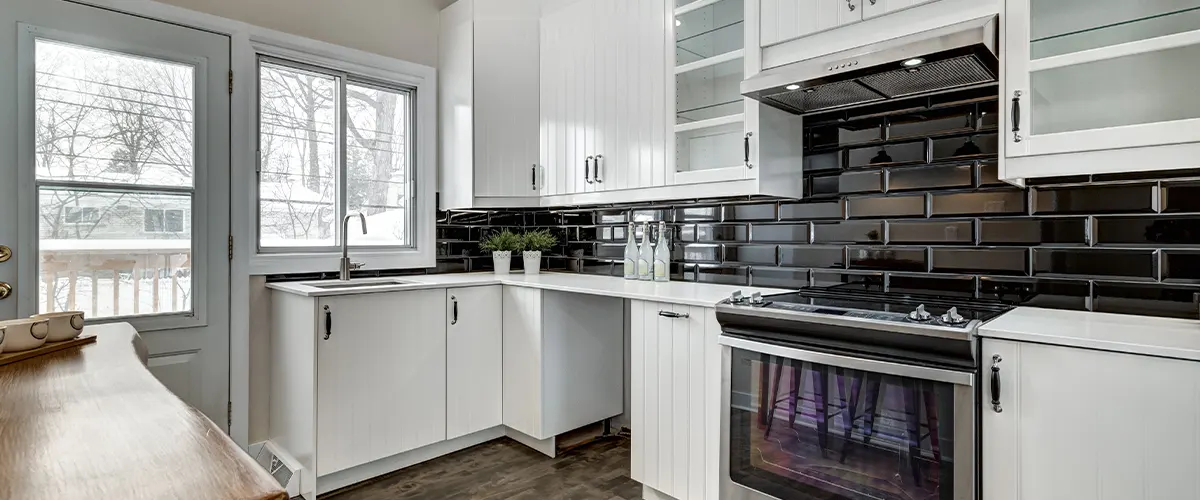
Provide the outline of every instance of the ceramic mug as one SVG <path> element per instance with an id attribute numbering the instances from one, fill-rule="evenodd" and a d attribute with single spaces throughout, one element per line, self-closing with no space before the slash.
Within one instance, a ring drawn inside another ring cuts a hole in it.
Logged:
<path id="1" fill-rule="evenodd" d="M 84 313 L 81 311 L 67 311 L 63 312 L 45 313 L 32 316 L 30 318 L 47 320 L 49 323 L 49 334 L 46 340 L 48 342 L 59 342 L 73 339 L 79 336 L 82 332 L 84 325 Z"/>
<path id="2" fill-rule="evenodd" d="M 26 351 L 40 347 L 45 344 L 49 331 L 49 321 L 44 319 L 29 318 L 0 322 L 0 326 L 5 329 L 5 339 L 4 352 L 6 353 Z"/>
<path id="3" fill-rule="evenodd" d="M 6 327 L 0 325 L 0 353 L 4 352 L 6 341 Z"/>

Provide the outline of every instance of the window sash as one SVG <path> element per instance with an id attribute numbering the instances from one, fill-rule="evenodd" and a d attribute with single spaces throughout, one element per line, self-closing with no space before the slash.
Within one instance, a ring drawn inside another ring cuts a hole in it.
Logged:
<path id="1" fill-rule="evenodd" d="M 417 248 L 417 222 L 415 202 L 417 194 L 416 171 L 414 156 L 417 117 L 416 88 L 412 86 L 354 74 L 325 67 L 259 53 L 256 62 L 257 93 L 255 97 L 257 128 L 255 141 L 257 158 L 255 190 L 255 214 L 254 229 L 256 250 L 261 254 L 329 253 L 338 250 L 345 238 L 343 221 L 348 213 L 347 189 L 349 172 L 347 162 L 349 109 L 347 103 L 347 85 L 353 85 L 376 90 L 401 94 L 405 96 L 406 108 L 405 153 L 406 185 L 405 216 L 408 221 L 406 226 L 408 245 L 355 245 L 351 241 L 350 248 L 375 252 L 393 250 L 413 250 Z M 262 187 L 262 138 L 263 134 L 261 81 L 264 64 L 335 79 L 336 88 L 335 100 L 337 108 L 335 112 L 334 218 L 333 245 L 305 245 L 265 246 L 262 242 L 263 202 Z"/>

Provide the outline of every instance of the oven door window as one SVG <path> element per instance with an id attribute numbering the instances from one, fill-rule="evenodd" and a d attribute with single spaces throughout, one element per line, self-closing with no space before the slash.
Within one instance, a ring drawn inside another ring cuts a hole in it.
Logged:
<path id="1" fill-rule="evenodd" d="M 948 500 L 954 497 L 954 408 L 955 386 L 947 383 L 907 378 L 788 359 L 733 348 L 731 370 L 729 465 L 731 480 L 746 487 L 782 499 L 829 499 Z M 970 467 L 971 457 L 964 457 L 963 467 Z"/>

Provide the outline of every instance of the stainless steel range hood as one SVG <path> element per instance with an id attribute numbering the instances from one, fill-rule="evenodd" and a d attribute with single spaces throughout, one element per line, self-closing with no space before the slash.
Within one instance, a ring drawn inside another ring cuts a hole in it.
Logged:
<path id="1" fill-rule="evenodd" d="M 917 96 L 996 83 L 998 74 L 998 25 L 996 16 L 990 16 L 886 41 L 766 70 L 741 82 L 742 95 L 795 114 L 806 114 L 865 105 L 891 99 Z"/>

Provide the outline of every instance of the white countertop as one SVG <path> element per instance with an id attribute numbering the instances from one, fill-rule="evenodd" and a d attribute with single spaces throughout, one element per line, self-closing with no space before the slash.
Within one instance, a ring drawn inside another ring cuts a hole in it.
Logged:
<path id="1" fill-rule="evenodd" d="M 402 281 L 406 283 L 347 289 L 321 289 L 311 285 L 338 282 L 328 280 L 324 281 L 268 283 L 267 287 L 279 291 L 311 297 L 345 295 L 426 289 L 501 284 L 567 292 L 609 296 L 629 299 L 668 302 L 685 305 L 712 307 L 719 301 L 728 297 L 734 290 L 740 290 L 747 296 L 754 292 L 766 294 L 787 292 L 789 290 L 676 281 L 668 282 L 628 281 L 618 277 L 565 273 L 544 273 L 536 275 L 513 274 L 507 275 L 496 275 L 492 273 L 467 273 L 463 274 L 436 274 L 364 279 L 353 282 L 373 282 Z"/>
<path id="2" fill-rule="evenodd" d="M 1200 321 L 1193 320 L 1023 307 L 1019 307 L 981 326 L 978 333 L 981 337 L 1059 345 L 1200 361 Z"/>

